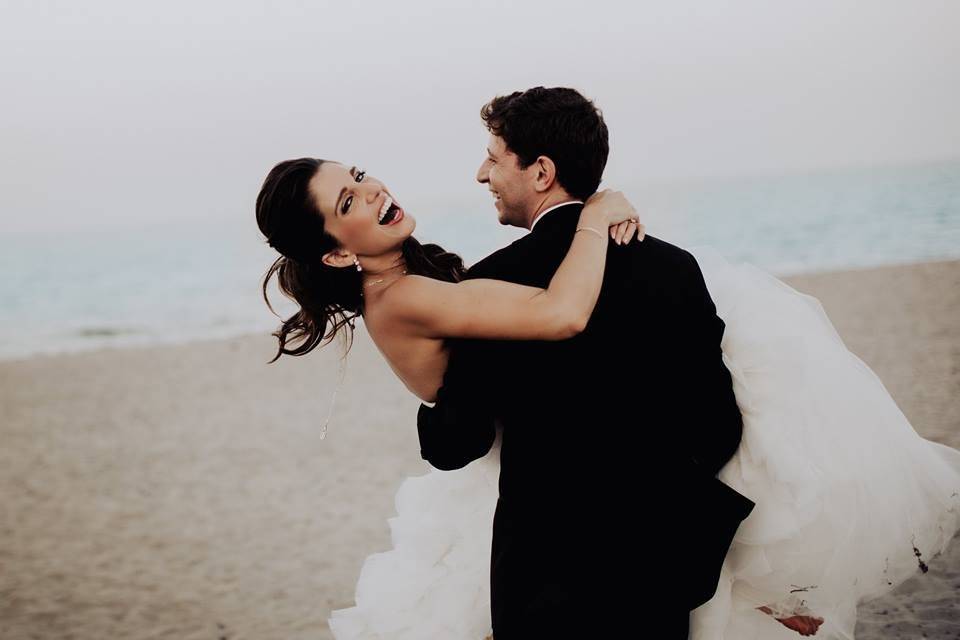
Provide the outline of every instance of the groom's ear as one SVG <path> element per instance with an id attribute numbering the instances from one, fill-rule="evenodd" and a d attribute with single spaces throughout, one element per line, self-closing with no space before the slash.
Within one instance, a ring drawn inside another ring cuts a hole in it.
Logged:
<path id="1" fill-rule="evenodd" d="M 556 167 L 553 161 L 549 157 L 541 155 L 534 162 L 533 167 L 536 172 L 535 179 L 535 190 L 538 192 L 544 192 L 549 190 L 555 182 L 556 178 Z"/>

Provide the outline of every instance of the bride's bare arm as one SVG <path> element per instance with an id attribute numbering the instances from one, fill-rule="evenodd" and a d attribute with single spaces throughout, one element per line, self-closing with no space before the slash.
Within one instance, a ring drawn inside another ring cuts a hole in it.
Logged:
<path id="1" fill-rule="evenodd" d="M 545 289 L 490 279 L 474 279 L 451 283 L 419 276 L 408 276 L 394 286 L 381 304 L 387 303 L 391 317 L 420 335 L 434 338 L 463 337 L 467 338 L 560 340 L 569 338 L 584 330 L 598 298 L 602 283 L 607 251 L 607 229 L 637 217 L 634 209 L 620 193 L 607 190 L 594 196 L 585 204 L 577 226 L 593 229 L 576 233 L 564 260 Z M 637 230 L 639 240 L 643 237 L 642 225 Z"/>

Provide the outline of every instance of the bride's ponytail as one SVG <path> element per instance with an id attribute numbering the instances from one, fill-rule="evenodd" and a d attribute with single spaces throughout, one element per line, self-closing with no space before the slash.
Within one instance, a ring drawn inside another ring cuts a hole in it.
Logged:
<path id="1" fill-rule="evenodd" d="M 263 298 L 272 312 L 278 317 L 268 298 L 267 287 L 271 278 L 276 274 L 279 289 L 287 297 L 300 305 L 300 309 L 290 317 L 284 320 L 280 328 L 272 333 L 279 341 L 278 352 L 270 362 L 274 362 L 283 354 L 297 356 L 307 354 L 324 340 L 328 342 L 346 326 L 347 352 L 352 344 L 354 319 L 362 313 L 361 274 L 352 269 L 332 267 L 322 262 L 322 256 L 339 246 L 336 239 L 325 231 L 323 218 L 308 191 L 308 183 L 325 161 L 311 157 L 280 162 L 269 173 L 257 197 L 256 206 L 257 223 L 268 244 L 282 254 L 267 270 L 262 283 Z M 299 345 L 292 348 L 287 344 L 299 340 Z"/>

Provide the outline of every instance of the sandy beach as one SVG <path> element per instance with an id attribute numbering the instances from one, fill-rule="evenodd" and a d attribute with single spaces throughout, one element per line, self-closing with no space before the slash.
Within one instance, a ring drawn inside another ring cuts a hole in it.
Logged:
<path id="1" fill-rule="evenodd" d="M 114 349 L 0 362 L 0 639 L 331 640 L 326 620 L 331 610 L 352 605 L 355 580 L 364 557 L 390 547 L 387 519 L 394 515 L 393 498 L 402 478 L 429 470 L 419 455 L 415 418 L 419 401 L 396 379 L 366 334 L 359 330 L 325 440 L 319 433 L 338 379 L 339 345 L 268 365 L 276 346 L 269 334 L 161 347 Z M 960 449 L 960 260 L 784 278 L 793 286 L 820 299 L 848 347 L 875 370 L 919 434 Z M 956 539 L 946 553 L 930 561 L 930 573 L 918 575 L 887 596 L 862 606 L 857 639 L 960 638 L 960 540 Z"/>

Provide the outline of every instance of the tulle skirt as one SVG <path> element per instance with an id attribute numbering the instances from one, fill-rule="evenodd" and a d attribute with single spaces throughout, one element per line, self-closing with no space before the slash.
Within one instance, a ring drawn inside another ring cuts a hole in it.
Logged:
<path id="1" fill-rule="evenodd" d="M 804 612 L 825 619 L 815 637 L 828 640 L 853 638 L 857 605 L 884 594 L 924 568 L 931 558 L 944 550 L 960 528 L 960 450 L 919 437 L 874 373 L 844 345 L 818 301 L 751 265 L 730 263 L 710 248 L 693 248 L 718 312 L 726 325 L 721 349 L 744 420 L 741 447 L 717 477 L 757 504 L 740 526 L 727 555 L 715 596 L 691 613 L 691 640 L 794 640 L 800 636 L 755 608 L 769 605 L 778 616 Z M 496 505 L 500 437 L 486 456 L 457 471 L 436 471 L 403 480 L 396 497 L 397 516 L 389 520 L 394 548 L 367 556 L 357 581 L 355 607 L 333 611 L 329 623 L 336 640 L 419 639 L 481 640 L 491 633 L 489 581 L 492 520 Z"/>
<path id="2" fill-rule="evenodd" d="M 428 639 L 481 640 L 491 634 L 490 575 L 492 526 L 498 495 L 500 433 L 486 456 L 458 470 L 446 471 L 432 469 L 425 475 L 405 478 L 395 498 L 397 515 L 389 520 L 393 549 L 370 555 L 364 560 L 356 587 L 354 607 L 333 611 L 328 623 L 336 640 L 424 640 Z"/>

